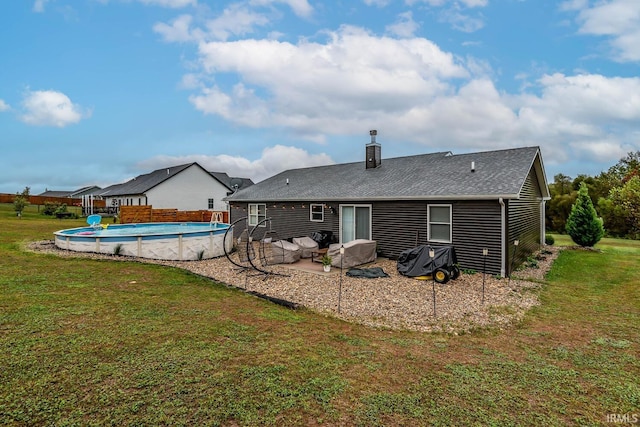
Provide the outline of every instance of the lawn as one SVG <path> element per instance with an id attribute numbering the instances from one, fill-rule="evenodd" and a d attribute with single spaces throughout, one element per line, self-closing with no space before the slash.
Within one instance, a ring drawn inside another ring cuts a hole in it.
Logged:
<path id="1" fill-rule="evenodd" d="M 29 241 L 51 239 L 53 230 L 83 225 L 83 220 L 59 220 L 42 216 L 31 206 L 19 220 L 9 205 L 0 205 L 0 425 L 363 425 L 598 425 L 612 419 L 640 413 L 640 242 L 605 239 L 596 247 L 602 251 L 563 250 L 539 293 L 543 304 L 529 312 L 521 325 L 505 330 L 479 330 L 463 336 L 370 329 L 304 310 L 293 311 L 178 269 L 141 263 L 65 258 L 28 252 L 24 248 Z M 553 236 L 562 245 L 564 236 Z"/>

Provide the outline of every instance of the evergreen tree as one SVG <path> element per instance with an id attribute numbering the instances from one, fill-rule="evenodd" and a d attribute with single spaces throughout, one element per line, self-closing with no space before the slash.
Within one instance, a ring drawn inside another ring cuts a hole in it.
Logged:
<path id="1" fill-rule="evenodd" d="M 579 245 L 585 247 L 590 247 L 595 245 L 604 236 L 604 231 L 602 219 L 598 217 L 590 197 L 589 197 L 587 184 L 583 182 L 580 187 L 576 201 L 573 205 L 566 224 L 566 230 L 574 242 Z"/>

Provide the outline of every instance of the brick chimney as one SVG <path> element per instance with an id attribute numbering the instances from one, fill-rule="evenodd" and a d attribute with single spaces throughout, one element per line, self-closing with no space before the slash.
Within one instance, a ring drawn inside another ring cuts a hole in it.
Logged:
<path id="1" fill-rule="evenodd" d="M 376 142 L 377 130 L 370 130 L 371 142 L 366 145 L 366 169 L 376 168 L 381 165 L 381 145 Z"/>

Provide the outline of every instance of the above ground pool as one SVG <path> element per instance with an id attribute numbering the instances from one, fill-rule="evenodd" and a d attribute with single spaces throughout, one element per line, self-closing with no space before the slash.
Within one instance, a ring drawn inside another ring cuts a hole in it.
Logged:
<path id="1" fill-rule="evenodd" d="M 224 236 L 229 225 L 218 223 L 190 223 L 150 223 L 128 224 L 96 224 L 85 227 L 61 230 L 54 233 L 56 246 L 63 249 L 81 252 L 93 252 L 165 260 L 198 260 L 224 256 Z M 232 240 L 230 232 L 226 243 L 228 252 L 232 249 Z"/>

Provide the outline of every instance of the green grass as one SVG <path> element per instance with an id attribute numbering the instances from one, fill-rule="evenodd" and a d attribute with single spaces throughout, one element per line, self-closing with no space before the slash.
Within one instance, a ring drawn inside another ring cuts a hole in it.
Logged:
<path id="1" fill-rule="evenodd" d="M 43 217 L 32 206 L 19 220 L 8 204 L 0 207 L 0 425 L 361 425 L 602 425 L 608 415 L 640 412 L 640 278 L 640 242 L 604 238 L 595 251 L 565 250 L 560 254 L 540 293 L 542 305 L 530 311 L 521 325 L 507 330 L 491 330 L 458 336 L 369 329 L 303 310 L 292 311 L 181 270 L 134 262 L 87 260 L 25 252 L 26 242 L 52 238 L 52 231 L 83 225 L 85 220 L 61 220 Z"/>

